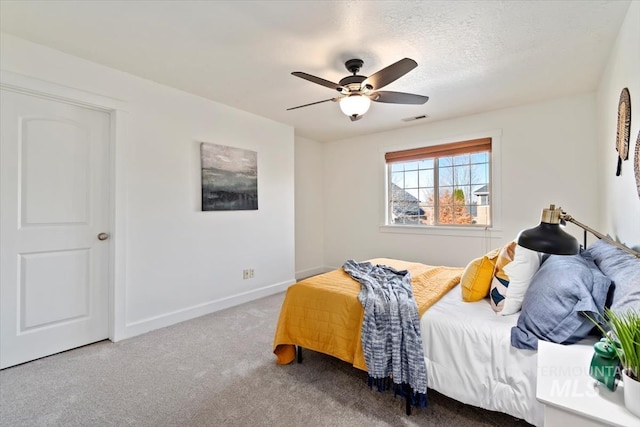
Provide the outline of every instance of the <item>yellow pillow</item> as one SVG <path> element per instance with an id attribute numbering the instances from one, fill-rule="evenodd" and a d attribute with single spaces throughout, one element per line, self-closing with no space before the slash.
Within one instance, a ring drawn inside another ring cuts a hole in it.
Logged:
<path id="1" fill-rule="evenodd" d="M 472 260 L 466 267 L 462 274 L 461 281 L 462 299 L 466 302 L 474 302 L 484 299 L 489 293 L 490 288 L 495 266 L 496 259 L 500 250 L 499 248 L 493 250 L 482 257 Z"/>

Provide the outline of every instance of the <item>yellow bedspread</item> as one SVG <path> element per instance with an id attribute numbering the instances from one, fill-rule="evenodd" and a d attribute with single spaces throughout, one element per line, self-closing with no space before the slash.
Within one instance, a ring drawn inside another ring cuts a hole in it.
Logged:
<path id="1" fill-rule="evenodd" d="M 278 364 L 286 364 L 295 360 L 295 345 L 328 354 L 350 363 L 356 368 L 367 371 L 361 344 L 361 328 L 364 311 L 358 299 L 361 285 L 341 269 L 333 271 L 303 280 L 289 287 L 282 306 L 274 338 L 274 350 Z M 398 270 L 408 270 L 411 274 L 412 287 L 420 316 L 448 291 L 459 283 L 463 268 L 436 266 L 384 258 L 368 260 L 374 264 L 388 265 Z"/>

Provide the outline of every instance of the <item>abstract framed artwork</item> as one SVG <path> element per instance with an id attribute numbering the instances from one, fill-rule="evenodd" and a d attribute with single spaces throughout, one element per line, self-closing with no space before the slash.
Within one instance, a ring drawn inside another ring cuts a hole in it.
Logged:
<path id="1" fill-rule="evenodd" d="M 257 152 L 238 148 L 208 143 L 200 143 L 202 185 L 202 211 L 254 210 L 258 210 L 257 167 Z"/>

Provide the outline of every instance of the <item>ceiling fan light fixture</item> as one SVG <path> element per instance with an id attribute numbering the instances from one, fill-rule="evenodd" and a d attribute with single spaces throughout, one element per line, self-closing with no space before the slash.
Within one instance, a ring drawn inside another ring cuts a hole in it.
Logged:
<path id="1" fill-rule="evenodd" d="M 353 95 L 347 96 L 340 99 L 340 107 L 343 113 L 348 116 L 360 116 L 366 113 L 370 107 L 371 101 L 368 97 L 360 94 Z"/>
<path id="2" fill-rule="evenodd" d="M 416 94 L 379 90 L 383 87 L 403 76 L 417 66 L 416 62 L 409 58 L 404 58 L 392 64 L 367 77 L 357 74 L 364 63 L 361 59 L 351 59 L 345 62 L 345 67 L 352 75 L 343 78 L 337 83 L 296 70 L 292 75 L 336 91 L 341 95 L 339 96 L 286 109 L 293 110 L 330 101 L 339 101 L 342 112 L 353 121 L 359 120 L 368 110 L 372 101 L 380 103 L 393 104 L 423 105 L 430 97 Z"/>

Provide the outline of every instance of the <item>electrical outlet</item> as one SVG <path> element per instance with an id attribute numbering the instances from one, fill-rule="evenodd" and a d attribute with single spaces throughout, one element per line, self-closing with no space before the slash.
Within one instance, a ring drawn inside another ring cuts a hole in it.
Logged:
<path id="1" fill-rule="evenodd" d="M 254 269 L 250 269 L 249 272 L 249 278 L 254 278 Z"/>

